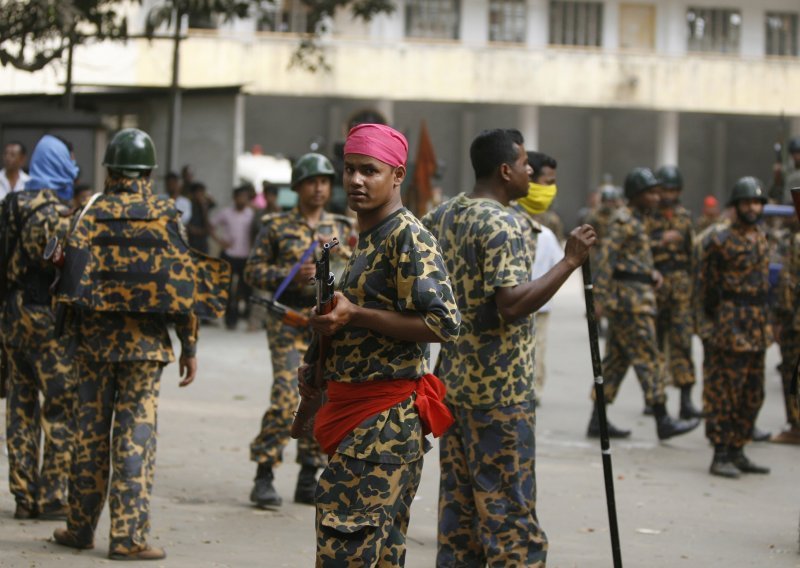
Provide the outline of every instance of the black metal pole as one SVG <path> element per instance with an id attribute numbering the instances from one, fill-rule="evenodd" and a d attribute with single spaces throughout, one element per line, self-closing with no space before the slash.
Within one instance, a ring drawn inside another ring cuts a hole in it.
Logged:
<path id="1" fill-rule="evenodd" d="M 591 269 L 590 262 L 588 258 L 582 267 L 588 328 L 589 334 L 592 365 L 594 378 L 595 400 L 599 421 L 601 449 L 609 523 L 613 561 L 614 568 L 622 568 L 622 561 L 615 501 L 614 484 L 607 419 L 605 409 L 605 399 L 603 385 L 602 366 L 599 347 L 598 323 L 595 311 Z"/>

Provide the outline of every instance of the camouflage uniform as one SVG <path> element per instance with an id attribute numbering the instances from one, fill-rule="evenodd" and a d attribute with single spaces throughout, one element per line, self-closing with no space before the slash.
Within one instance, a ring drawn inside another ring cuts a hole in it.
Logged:
<path id="1" fill-rule="evenodd" d="M 8 275 L 11 291 L 5 300 L 3 318 L 3 338 L 9 361 L 9 385 L 7 401 L 6 428 L 9 465 L 9 487 L 18 504 L 32 512 L 46 513 L 62 509 L 66 504 L 73 435 L 72 410 L 74 395 L 74 382 L 66 352 L 67 338 L 56 339 L 54 333 L 55 324 L 49 287 L 55 277 L 53 266 L 43 260 L 43 252 L 50 237 L 66 233 L 69 222 L 69 210 L 61 204 L 53 191 L 28 191 L 6 199 L 4 206 L 9 207 L 12 199 L 17 199 L 20 223 L 27 216 L 27 221 L 20 227 L 19 244 L 9 260 Z M 40 439 L 44 431 L 44 446 L 40 461 Z M 40 407 L 39 394 L 43 395 Z"/>
<path id="2" fill-rule="evenodd" d="M 693 325 L 691 298 L 692 291 L 693 233 L 691 215 L 685 208 L 678 206 L 673 208 L 663 208 L 648 219 L 655 268 L 663 275 L 663 284 L 656 292 L 657 313 L 656 322 L 658 345 L 663 357 L 662 361 L 667 361 L 674 386 L 681 388 L 694 385 L 695 381 L 694 365 L 691 352 Z M 663 233 L 671 230 L 678 231 L 682 237 L 682 241 L 661 244 Z"/>
<path id="3" fill-rule="evenodd" d="M 342 441 L 320 478 L 316 494 L 317 566 L 403 566 L 405 558 L 405 537 L 411 505 L 420 479 L 423 453 L 431 447 L 425 438 L 412 395 L 404 401 L 367 419 Z M 458 334 L 459 317 L 445 267 L 436 241 L 409 211 L 401 209 L 370 230 L 362 233 L 342 276 L 340 290 L 352 302 L 365 308 L 419 313 L 429 328 L 445 342 Z M 346 327 L 333 335 L 326 364 L 325 380 L 352 383 L 422 377 L 428 368 L 429 345 L 398 340 L 365 328 Z"/>
<path id="4" fill-rule="evenodd" d="M 595 230 L 597 234 L 598 243 L 602 245 L 608 237 L 609 229 L 612 217 L 617 209 L 606 204 L 602 203 L 596 208 L 588 213 L 585 223 L 591 225 Z M 590 257 L 592 266 L 597 266 L 599 251 L 599 247 L 593 247 L 590 253 Z"/>
<path id="5" fill-rule="evenodd" d="M 604 311 L 609 323 L 605 357 L 602 362 L 606 403 L 613 403 L 628 368 L 633 365 L 643 391 L 646 404 L 652 406 L 666 402 L 660 367 L 655 328 L 656 300 L 652 279 L 654 264 L 650 241 L 643 214 L 638 211 L 622 207 L 613 215 L 607 239 L 603 243 L 597 268 L 594 289 L 596 301 Z"/>
<path id="6" fill-rule="evenodd" d="M 705 355 L 707 361 L 703 395 L 706 418 L 706 435 L 714 445 L 739 450 L 751 439 L 754 424 L 764 398 L 764 353 L 772 338 L 767 316 L 767 300 L 769 271 L 768 246 L 763 230 L 758 229 L 756 242 L 749 240 L 743 233 L 741 225 L 735 222 L 731 226 L 709 232 L 702 245 L 703 253 L 700 272 L 699 293 L 705 312 L 714 324 L 713 333 L 707 342 L 709 350 Z"/>
<path id="7" fill-rule="evenodd" d="M 786 418 L 791 430 L 800 432 L 800 407 L 796 398 L 789 393 L 793 376 L 800 354 L 800 311 L 798 311 L 798 294 L 800 294 L 800 233 L 796 233 L 791 240 L 791 246 L 781 273 L 776 306 L 780 332 L 779 341 L 782 359 L 780 367 L 784 395 Z"/>
<path id="8" fill-rule="evenodd" d="M 519 216 L 491 199 L 472 199 L 461 193 L 424 217 L 423 222 L 440 241 L 463 320 L 459 339 L 442 347 L 437 371 L 447 386 L 447 400 L 455 418 L 455 424 L 442 438 L 440 445 L 439 527 L 437 566 L 544 566 L 547 552 L 547 539 L 536 518 L 534 375 L 533 364 L 534 342 L 531 316 L 505 323 L 500 317 L 494 299 L 497 288 L 518 286 L 531 280 L 532 257 Z"/>
<path id="9" fill-rule="evenodd" d="M 561 241 L 564 237 L 564 228 L 562 220 L 556 212 L 551 208 L 546 211 L 532 216 L 534 220 L 550 229 L 557 237 Z"/>
<path id="10" fill-rule="evenodd" d="M 699 234 L 720 221 L 720 216 L 715 216 L 713 217 L 703 214 L 702 213 L 694 223 L 694 230 L 695 234 Z"/>
<path id="11" fill-rule="evenodd" d="M 323 213 L 316 228 L 310 227 L 295 208 L 290 212 L 267 215 L 245 269 L 245 279 L 252 287 L 274 293 L 294 265 L 313 242 L 320 236 L 339 239 L 341 245 L 332 250 L 339 259 L 347 258 L 351 252 L 345 244 L 351 231 L 351 221 L 343 216 Z M 289 440 L 289 432 L 299 400 L 296 372 L 311 342 L 311 328 L 300 329 L 284 324 L 278 317 L 267 315 L 267 332 L 272 364 L 272 386 L 270 404 L 261 421 L 261 431 L 250 445 L 251 461 L 273 465 L 281 462 L 283 450 Z M 306 311 L 315 305 L 314 286 L 303 286 L 292 283 L 278 300 L 282 303 L 298 311 Z M 324 467 L 326 460 L 312 435 L 298 439 L 297 463 L 316 467 Z"/>
<path id="12" fill-rule="evenodd" d="M 76 417 L 77 433 L 70 485 L 68 529 L 80 543 L 91 543 L 103 506 L 109 482 L 109 474 L 113 471 L 109 492 L 110 526 L 110 554 L 134 553 L 144 549 L 149 531 L 149 509 L 155 461 L 156 441 L 156 411 L 161 373 L 164 365 L 174 360 L 167 324 L 174 322 L 184 357 L 193 357 L 196 351 L 197 319 L 194 313 L 172 314 L 109 312 L 75 309 L 73 315 L 77 324 L 78 342 L 76 357 L 78 388 Z M 118 179 L 107 183 L 105 194 L 140 193 L 147 203 L 153 199 L 149 180 Z M 168 223 L 180 228 L 180 213 L 172 209 Z M 106 203 L 101 198 L 92 208 L 102 212 Z M 121 248 L 108 246 L 107 254 L 120 254 Z M 129 284 L 129 290 L 137 289 L 136 284 Z M 79 233 L 87 222 L 75 229 Z M 147 236 L 128 235 L 132 238 Z"/>

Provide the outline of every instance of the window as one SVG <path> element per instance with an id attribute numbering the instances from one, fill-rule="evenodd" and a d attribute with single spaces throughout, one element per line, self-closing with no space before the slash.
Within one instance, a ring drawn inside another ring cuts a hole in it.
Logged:
<path id="1" fill-rule="evenodd" d="M 489 40 L 493 42 L 507 42 L 524 43 L 526 38 L 526 0 L 490 0 L 489 5 Z"/>
<path id="2" fill-rule="evenodd" d="M 301 0 L 276 0 L 267 4 L 262 9 L 257 24 L 257 31 L 288 33 L 313 33 L 313 28 L 308 18 L 308 9 Z"/>
<path id="3" fill-rule="evenodd" d="M 557 45 L 592 46 L 598 47 L 602 45 L 603 5 L 599 2 L 587 2 L 564 0 L 550 0 L 550 22 L 549 43 Z"/>
<path id="4" fill-rule="evenodd" d="M 459 0 L 407 0 L 406 5 L 406 37 L 446 39 L 458 39 L 459 33 Z"/>
<path id="5" fill-rule="evenodd" d="M 783 13 L 767 12 L 765 21 L 766 25 L 766 55 L 798 56 L 798 14 L 794 13 Z"/>
<path id="6" fill-rule="evenodd" d="M 194 13 L 190 13 L 188 19 L 188 27 L 192 29 L 205 29 L 210 30 L 217 29 L 218 26 L 216 17 L 212 14 Z"/>
<path id="7" fill-rule="evenodd" d="M 688 51 L 698 52 L 739 53 L 742 19 L 740 11 L 736 9 L 728 9 L 702 8 L 690 7 L 687 11 L 687 21 L 689 34 Z"/>

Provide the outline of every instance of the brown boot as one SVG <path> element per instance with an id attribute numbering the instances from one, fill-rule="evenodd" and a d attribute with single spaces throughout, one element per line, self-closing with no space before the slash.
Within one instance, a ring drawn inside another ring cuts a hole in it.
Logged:
<path id="1" fill-rule="evenodd" d="M 159 560 L 166 558 L 166 552 L 160 548 L 154 548 L 147 545 L 144 548 L 132 551 L 109 551 L 109 559 L 117 561 L 136 561 Z"/>
<path id="2" fill-rule="evenodd" d="M 79 541 L 76 535 L 75 535 L 65 528 L 59 528 L 54 531 L 53 536 L 53 541 L 59 545 L 82 550 L 94 549 L 93 543 L 84 543 Z"/>
<path id="3" fill-rule="evenodd" d="M 773 443 L 796 445 L 800 445 L 800 428 L 796 427 L 791 427 L 790 429 L 782 431 L 778 434 L 771 436 L 773 437 L 769 440 Z"/>

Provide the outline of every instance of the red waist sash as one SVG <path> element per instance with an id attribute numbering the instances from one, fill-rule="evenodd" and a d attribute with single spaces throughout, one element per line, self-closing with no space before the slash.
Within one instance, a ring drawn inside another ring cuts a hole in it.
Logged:
<path id="1" fill-rule="evenodd" d="M 333 455 L 344 438 L 367 419 L 400 403 L 416 392 L 415 407 L 419 415 L 425 434 L 432 433 L 437 438 L 450 427 L 454 420 L 449 410 L 443 402 L 446 387 L 435 375 L 427 374 L 419 379 L 401 379 L 370 381 L 359 383 L 346 383 L 331 381 L 327 384 L 327 400 L 315 417 L 314 434 L 322 449 L 329 455 Z"/>

